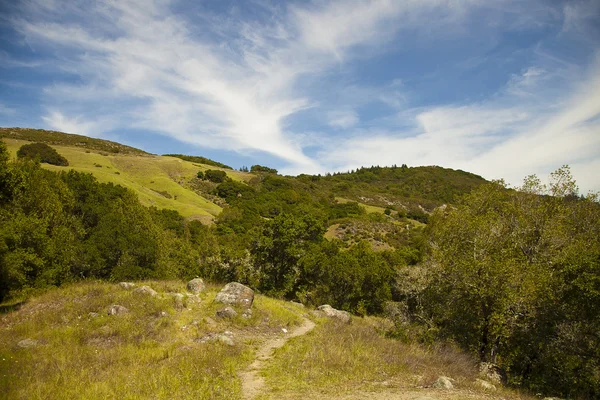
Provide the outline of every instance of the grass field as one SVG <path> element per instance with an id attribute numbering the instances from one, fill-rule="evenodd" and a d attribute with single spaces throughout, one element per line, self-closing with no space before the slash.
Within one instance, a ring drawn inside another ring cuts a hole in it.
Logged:
<path id="1" fill-rule="evenodd" d="M 199 170 L 220 169 L 215 167 L 197 164 L 176 158 L 147 155 L 126 155 L 87 150 L 82 148 L 52 145 L 57 151 L 69 161 L 69 167 L 60 167 L 47 164 L 42 164 L 44 168 L 56 171 L 73 169 L 80 172 L 91 173 L 101 182 L 118 184 L 131 189 L 138 194 L 141 204 L 176 210 L 185 217 L 208 222 L 223 210 L 219 206 L 187 188 L 186 182 L 194 178 Z M 16 158 L 16 152 L 24 144 L 31 143 L 26 141 L 3 138 L 12 157 Z M 248 181 L 253 175 L 233 170 L 223 169 L 231 179 L 238 181 Z"/>
<path id="2" fill-rule="evenodd" d="M 159 293 L 155 297 L 107 283 L 87 282 L 52 289 L 21 304 L 17 309 L 0 316 L 0 399 L 128 399 L 141 398 L 164 399 L 240 399 L 240 384 L 237 373 L 251 362 L 255 347 L 267 338 L 283 336 L 283 328 L 290 329 L 302 321 L 302 309 L 283 301 L 279 301 L 256 295 L 249 320 L 238 316 L 231 319 L 222 319 L 215 316 L 216 310 L 225 306 L 213 301 L 221 285 L 211 285 L 197 296 L 184 296 L 180 302 L 170 293 L 186 293 L 185 283 L 176 281 L 138 281 L 137 286 L 148 285 Z M 123 305 L 130 311 L 122 315 L 108 315 L 107 310 L 113 304 Z M 222 334 L 229 336 L 234 344 L 204 338 Z M 36 345 L 29 348 L 18 344 L 25 339 L 36 340 Z M 0 307 L 5 313 L 8 307 Z"/>

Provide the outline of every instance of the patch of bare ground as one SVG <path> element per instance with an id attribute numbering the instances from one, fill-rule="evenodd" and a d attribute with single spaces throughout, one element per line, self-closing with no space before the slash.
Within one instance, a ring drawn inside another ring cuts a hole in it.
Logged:
<path id="1" fill-rule="evenodd" d="M 306 334 L 314 328 L 315 324 L 305 317 L 302 324 L 295 328 L 284 337 L 275 338 L 266 341 L 256 350 L 254 362 L 245 370 L 241 372 L 239 376 L 241 381 L 243 398 L 248 400 L 253 399 L 263 390 L 265 383 L 264 379 L 260 374 L 261 370 L 267 362 L 273 358 L 273 351 L 284 346 L 289 339 Z"/>

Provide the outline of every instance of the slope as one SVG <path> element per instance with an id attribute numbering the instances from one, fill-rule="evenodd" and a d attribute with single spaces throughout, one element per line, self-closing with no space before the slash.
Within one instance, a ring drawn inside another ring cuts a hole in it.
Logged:
<path id="1" fill-rule="evenodd" d="M 140 151 L 117 152 L 110 152 L 95 150 L 80 146 L 51 145 L 70 162 L 68 167 L 61 167 L 43 164 L 44 168 L 56 171 L 73 169 L 82 172 L 91 173 L 101 182 L 118 184 L 133 190 L 144 205 L 177 210 L 182 216 L 207 222 L 220 213 L 222 208 L 192 190 L 189 185 L 199 171 L 216 168 L 215 167 L 198 164 L 172 157 L 164 157 L 147 154 Z M 4 140 L 13 158 L 18 150 L 22 145 L 32 142 L 4 137 Z M 231 179 L 238 181 L 247 180 L 249 175 L 241 172 L 223 169 Z"/>

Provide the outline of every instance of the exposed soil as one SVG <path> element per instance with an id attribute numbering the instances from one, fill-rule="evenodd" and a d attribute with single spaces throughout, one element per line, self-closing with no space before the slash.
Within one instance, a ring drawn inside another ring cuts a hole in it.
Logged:
<path id="1" fill-rule="evenodd" d="M 295 328 L 284 337 L 268 340 L 260 346 L 256 352 L 255 361 L 244 371 L 240 374 L 240 378 L 242 385 L 242 395 L 244 399 L 254 399 L 261 391 L 265 384 L 264 379 L 260 374 L 260 371 L 269 360 L 273 358 L 273 350 L 283 347 L 286 342 L 291 338 L 303 335 L 312 330 L 316 326 L 313 322 L 306 318 L 304 318 L 303 324 Z"/>

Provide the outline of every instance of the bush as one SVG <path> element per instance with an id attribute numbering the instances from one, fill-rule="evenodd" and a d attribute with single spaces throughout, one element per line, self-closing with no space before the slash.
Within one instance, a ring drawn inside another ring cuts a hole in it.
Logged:
<path id="1" fill-rule="evenodd" d="M 254 165 L 252 166 L 251 167 L 250 172 L 255 173 L 269 173 L 276 174 L 279 172 L 275 169 L 264 166 L 258 165 Z"/>
<path id="2" fill-rule="evenodd" d="M 33 143 L 24 145 L 18 150 L 17 155 L 18 158 L 24 158 L 39 159 L 41 163 L 46 163 L 59 166 L 69 166 L 67 159 L 57 153 L 57 151 L 51 147 L 43 143 Z"/>
<path id="3" fill-rule="evenodd" d="M 227 176 L 226 172 L 219 170 L 209 170 L 211 169 L 204 171 L 204 175 L 203 180 L 208 180 L 214 183 L 221 183 L 226 181 L 227 180 Z M 199 177 L 201 177 L 199 171 L 198 176 Z"/>

